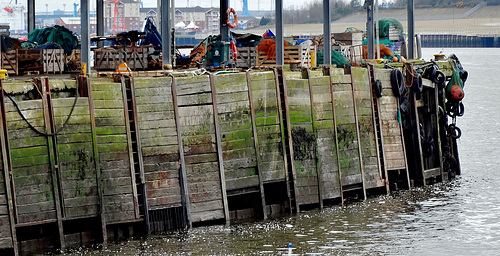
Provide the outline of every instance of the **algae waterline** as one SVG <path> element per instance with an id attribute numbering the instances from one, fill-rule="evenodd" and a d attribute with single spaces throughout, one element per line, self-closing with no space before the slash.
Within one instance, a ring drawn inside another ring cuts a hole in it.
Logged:
<path id="1" fill-rule="evenodd" d="M 412 184 L 422 185 L 445 179 L 449 176 L 441 160 L 441 137 L 439 133 L 438 106 L 445 104 L 442 97 L 438 102 L 438 91 L 442 88 L 427 80 L 422 93 L 407 93 L 412 106 L 421 111 L 409 112 L 402 117 L 404 122 L 415 120 L 435 137 L 437 150 L 423 161 L 423 155 L 414 151 L 411 159 L 407 159 L 405 143 L 420 143 L 419 138 L 405 137 L 398 99 L 391 91 L 390 69 L 374 69 L 370 66 L 318 71 L 288 72 L 281 70 L 182 77 L 133 78 L 124 76 L 116 81 L 104 78 L 69 80 L 36 79 L 32 82 L 2 81 L 2 123 L 0 140 L 2 147 L 2 213 L 0 217 L 4 232 L 0 234 L 0 247 L 8 254 L 24 255 L 49 249 L 77 246 L 93 241 L 102 242 L 143 233 L 154 233 L 200 225 L 253 217 L 262 218 L 314 208 L 344 200 L 351 197 L 366 198 L 367 194 L 382 193 Z M 382 98 L 375 97 L 373 87 L 375 79 L 380 79 L 384 88 Z M 413 164 L 421 159 L 422 165 Z"/>

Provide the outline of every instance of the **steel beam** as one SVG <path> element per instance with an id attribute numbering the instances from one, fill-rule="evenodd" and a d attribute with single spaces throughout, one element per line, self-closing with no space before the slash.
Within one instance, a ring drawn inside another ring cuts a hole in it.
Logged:
<path id="1" fill-rule="evenodd" d="M 228 12 L 226 12 L 229 7 L 229 0 L 220 0 L 220 28 L 221 40 L 224 41 L 228 41 L 229 35 L 229 27 L 226 22 L 228 18 L 227 13 Z"/>
<path id="2" fill-rule="evenodd" d="M 276 30 L 276 65 L 281 67 L 284 63 L 284 49 L 283 45 L 284 41 L 283 34 L 283 0 L 275 0 L 275 4 Z"/>
<path id="3" fill-rule="evenodd" d="M 96 0 L 96 14 L 97 18 L 96 25 L 96 32 L 97 36 L 104 36 L 104 0 Z M 104 42 L 99 40 L 97 43 L 98 48 L 99 47 L 103 47 L 104 46 Z"/>
<path id="4" fill-rule="evenodd" d="M 367 45 L 367 58 L 370 59 L 374 59 L 374 34 L 373 13 L 373 0 L 366 0 L 365 2 L 365 6 L 364 6 L 367 10 L 367 40 L 368 38 Z"/>
<path id="5" fill-rule="evenodd" d="M 84 73 L 90 74 L 90 14 L 89 10 L 90 6 L 89 0 L 80 0 L 81 16 L 81 56 L 82 68 Z"/>
<path id="6" fill-rule="evenodd" d="M 28 7 L 28 11 L 27 16 L 28 14 L 27 20 L 28 24 L 27 25 L 28 33 L 34 31 L 35 27 L 35 1 L 33 0 L 28 0 L 27 3 Z"/>
<path id="7" fill-rule="evenodd" d="M 415 52 L 414 49 L 415 32 L 414 19 L 414 0 L 408 0 L 407 14 L 408 16 L 408 45 L 407 58 L 410 59 L 414 59 Z"/>
<path id="8" fill-rule="evenodd" d="M 328 65 L 327 66 L 331 65 L 331 17 L 330 0 L 323 0 L 323 14 L 324 18 L 323 27 L 323 35 L 324 41 L 323 39 L 324 51 L 324 65 Z"/>
<path id="9" fill-rule="evenodd" d="M 161 18 L 160 25 L 161 23 L 162 47 L 162 60 L 163 66 L 168 65 L 172 65 L 172 56 L 171 52 L 172 48 L 171 35 L 171 31 L 170 14 L 171 16 L 170 7 L 170 0 L 161 0 Z"/>

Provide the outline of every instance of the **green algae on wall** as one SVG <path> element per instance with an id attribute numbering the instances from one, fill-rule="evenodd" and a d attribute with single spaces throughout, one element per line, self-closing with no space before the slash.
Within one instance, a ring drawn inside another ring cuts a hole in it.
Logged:
<path id="1" fill-rule="evenodd" d="M 193 76 L 195 77 L 176 78 L 178 104 L 179 106 L 179 116 L 182 129 L 181 133 L 185 155 L 187 178 L 192 222 L 207 221 L 221 219 L 225 218 L 218 158 L 216 146 L 215 126 L 214 121 L 210 81 L 208 76 Z"/>
<path id="2" fill-rule="evenodd" d="M 356 101 L 360 143 L 366 189 L 383 186 L 385 186 L 378 160 L 379 158 L 375 135 L 375 130 L 372 106 L 370 81 L 368 75 L 368 70 L 365 68 L 352 67 L 352 72 L 354 91 L 355 102 Z"/>
<path id="3" fill-rule="evenodd" d="M 234 74 L 222 74 L 214 77 L 217 105 L 219 123 L 221 128 L 221 137 L 227 191 L 259 186 L 258 171 L 255 147 L 253 137 L 247 82 L 245 73 L 238 73 Z"/>
<path id="4" fill-rule="evenodd" d="M 289 117 L 292 141 L 293 159 L 295 166 L 294 180 L 296 200 L 299 205 L 304 204 L 311 204 L 319 202 L 319 189 L 316 160 L 316 141 L 313 126 L 312 114 L 309 85 L 308 79 L 290 79 L 286 78 L 286 89 L 287 101 L 289 108 Z"/>
<path id="5" fill-rule="evenodd" d="M 252 89 L 251 93 L 255 112 L 255 123 L 257 132 L 259 149 L 258 155 L 260 155 L 262 168 L 260 173 L 264 182 L 285 181 L 285 171 L 282 140 L 283 132 L 281 128 L 278 109 L 278 98 L 276 92 L 276 86 L 275 77 L 273 72 L 250 72 L 250 80 L 252 85 Z"/>
<path id="6" fill-rule="evenodd" d="M 159 78 L 134 78 L 135 97 L 140 138 L 141 142 L 146 187 L 148 202 L 149 209 L 162 209 L 168 207 L 179 206 L 181 203 L 181 196 L 179 178 L 179 150 L 171 86 L 173 80 L 169 77 L 163 77 Z"/>
<path id="7" fill-rule="evenodd" d="M 320 74 L 311 73 L 315 76 L 311 80 L 313 100 L 314 128 L 316 132 L 317 140 L 318 171 L 320 176 L 320 185 L 322 189 L 322 200 L 328 199 L 332 199 L 340 197 L 340 183 L 338 170 L 337 149 L 335 134 L 335 126 L 333 109 L 329 76 L 320 76 Z"/>

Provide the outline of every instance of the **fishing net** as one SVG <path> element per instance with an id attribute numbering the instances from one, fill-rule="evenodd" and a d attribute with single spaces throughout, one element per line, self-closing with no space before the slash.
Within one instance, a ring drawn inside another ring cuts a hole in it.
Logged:
<path id="1" fill-rule="evenodd" d="M 62 26 L 54 25 L 56 26 L 40 29 L 36 29 L 28 34 L 28 41 L 34 42 L 40 45 L 45 45 L 48 43 L 54 43 L 49 45 L 53 47 L 59 46 L 63 49 L 66 54 L 71 54 L 73 49 L 76 49 L 78 46 L 78 40 L 76 36 L 72 32 L 66 28 Z"/>
<path id="2" fill-rule="evenodd" d="M 400 38 L 403 38 L 403 27 L 401 23 L 395 19 L 391 18 L 386 18 L 384 19 L 380 19 L 379 22 L 379 36 L 381 37 L 385 37 L 389 36 L 389 33 L 391 24 L 395 26 L 399 31 L 400 32 L 399 34 Z"/>
<path id="3" fill-rule="evenodd" d="M 451 78 L 446 87 L 446 97 L 449 101 L 453 101 L 457 102 L 463 99 L 464 95 L 463 86 L 463 82 L 461 78 L 460 77 L 459 70 L 456 68 L 454 68 Z"/>
<path id="4" fill-rule="evenodd" d="M 268 59 L 270 60 L 274 60 L 276 57 L 276 42 L 272 39 L 264 39 L 260 41 L 260 42 L 257 46 L 257 50 L 260 52 L 265 52 Z M 285 41 L 284 44 L 285 47 L 290 46 L 290 43 L 289 43 Z"/>
<path id="5" fill-rule="evenodd" d="M 336 65 L 338 67 L 351 66 L 351 65 L 347 60 L 340 52 L 333 50 L 332 49 L 331 58 L 331 63 Z M 317 63 L 320 64 L 324 64 L 324 52 L 322 51 L 318 51 L 316 55 L 317 57 Z"/>

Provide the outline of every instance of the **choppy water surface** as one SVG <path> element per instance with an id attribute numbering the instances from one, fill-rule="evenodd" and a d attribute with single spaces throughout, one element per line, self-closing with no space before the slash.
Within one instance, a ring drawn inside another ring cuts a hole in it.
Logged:
<path id="1" fill-rule="evenodd" d="M 371 198 L 364 202 L 328 208 L 321 211 L 307 212 L 274 220 L 219 226 L 194 228 L 188 231 L 109 245 L 105 250 L 78 249 L 67 255 L 286 255 L 286 251 L 280 250 L 292 242 L 295 249 L 293 254 L 304 255 L 500 255 L 500 198 L 499 194 L 500 132 L 500 49 L 443 49 L 446 54 L 455 53 L 469 72 L 469 77 L 465 89 L 465 115 L 456 122 L 463 132 L 459 144 L 463 175 L 453 181 L 424 188 L 417 188 L 387 196 Z M 424 49 L 424 58 L 428 59 L 442 49 Z"/>

